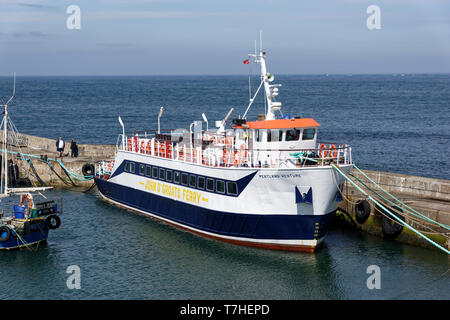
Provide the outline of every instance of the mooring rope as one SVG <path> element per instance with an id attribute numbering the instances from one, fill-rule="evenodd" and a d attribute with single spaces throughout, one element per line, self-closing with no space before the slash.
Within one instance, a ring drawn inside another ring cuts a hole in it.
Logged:
<path id="1" fill-rule="evenodd" d="M 374 181 L 370 178 L 361 170 L 355 165 L 353 166 L 365 177 L 377 187 L 385 193 L 391 197 L 400 204 L 405 207 L 404 209 L 413 215 L 420 217 L 432 223 L 438 224 L 440 226 L 448 230 L 450 230 L 450 226 L 440 223 L 426 216 L 415 210 L 387 191 L 380 186 Z M 392 202 L 381 195 L 378 195 L 381 197 L 385 200 L 391 203 L 393 203 Z M 362 183 L 358 178 L 353 175 L 351 175 L 360 181 Z"/>
<path id="2" fill-rule="evenodd" d="M 73 177 L 76 179 L 81 181 L 85 181 L 93 179 L 93 176 L 85 176 L 79 175 L 75 173 L 72 172 L 66 168 L 62 162 L 58 159 L 57 161 L 63 169 Z"/>
<path id="3" fill-rule="evenodd" d="M 401 215 L 404 215 L 404 213 L 396 209 L 392 206 L 401 205 L 400 203 L 395 203 L 386 198 L 379 194 L 379 193 L 368 186 L 362 181 L 358 178 L 352 174 L 350 174 L 350 175 L 363 185 L 366 188 L 379 197 L 388 202 L 389 203 L 386 203 L 380 200 L 383 204 L 387 206 L 393 211 Z M 407 212 L 407 213 L 413 216 L 417 217 L 418 218 L 414 218 L 410 216 L 408 216 L 408 218 L 417 223 L 421 223 L 436 224 L 446 229 L 449 229 L 449 227 L 436 221 L 429 218 L 421 214 L 419 216 L 415 214 L 406 208 L 401 207 Z M 428 228 L 429 229 L 433 231 L 435 231 L 434 229 Z M 383 189 L 377 185 L 382 191 Z M 425 217 L 426 219 L 422 218 Z"/>
<path id="4" fill-rule="evenodd" d="M 394 214 L 392 213 L 379 202 L 367 193 L 353 181 L 333 163 L 331 163 L 331 166 L 337 170 L 340 174 L 356 188 L 362 193 L 367 196 L 369 200 L 373 201 L 376 204 L 400 223 L 427 241 L 448 254 L 450 254 L 450 251 L 440 245 L 427 237 L 417 230 L 409 225 Z"/>

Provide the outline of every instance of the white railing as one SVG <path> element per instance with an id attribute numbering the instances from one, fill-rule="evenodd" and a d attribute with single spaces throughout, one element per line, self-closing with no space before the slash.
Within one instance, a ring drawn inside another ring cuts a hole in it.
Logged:
<path id="1" fill-rule="evenodd" d="M 183 162 L 193 163 L 201 165 L 217 167 L 244 167 L 267 168 L 284 168 L 328 166 L 332 162 L 338 164 L 352 164 L 351 149 L 348 145 L 328 142 L 317 144 L 317 148 L 311 149 L 254 149 L 238 148 L 234 145 L 232 137 L 221 137 L 221 139 L 203 141 L 200 145 L 193 144 L 192 140 L 177 142 L 165 139 L 159 139 L 154 135 L 148 135 L 142 136 L 137 135 L 129 137 L 120 135 L 118 139 L 117 149 L 120 150 L 153 156 Z"/>

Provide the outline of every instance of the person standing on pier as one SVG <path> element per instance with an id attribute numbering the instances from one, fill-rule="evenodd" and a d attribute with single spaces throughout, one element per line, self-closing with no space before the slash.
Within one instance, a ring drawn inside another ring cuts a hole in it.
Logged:
<path id="1" fill-rule="evenodd" d="M 62 158 L 64 149 L 65 147 L 65 143 L 63 139 L 61 138 L 63 137 L 59 137 L 59 138 L 56 142 L 57 153 L 58 151 L 59 153 L 59 157 Z"/>
<path id="2" fill-rule="evenodd" d="M 71 157 L 76 157 L 74 158 L 78 157 L 78 147 L 76 142 L 75 139 L 72 139 L 70 149 L 71 147 Z"/>

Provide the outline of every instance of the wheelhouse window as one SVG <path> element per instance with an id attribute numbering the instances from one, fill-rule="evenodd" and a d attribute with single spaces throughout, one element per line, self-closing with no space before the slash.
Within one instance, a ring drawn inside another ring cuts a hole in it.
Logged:
<path id="1" fill-rule="evenodd" d="M 156 167 L 152 167 L 152 177 L 156 179 L 158 178 L 158 168 Z"/>
<path id="2" fill-rule="evenodd" d="M 125 172 L 129 172 L 130 170 L 130 162 L 127 161 L 125 164 L 124 170 Z"/>
<path id="3" fill-rule="evenodd" d="M 297 129 L 286 130 L 286 141 L 298 141 L 300 137 L 300 131 L 301 130 Z"/>
<path id="4" fill-rule="evenodd" d="M 166 181 L 171 182 L 172 182 L 172 178 L 173 174 L 172 175 L 172 170 L 166 170 Z"/>
<path id="5" fill-rule="evenodd" d="M 214 191 L 214 180 L 210 178 L 207 178 L 207 182 L 206 187 L 207 191 L 215 192 Z"/>
<path id="6" fill-rule="evenodd" d="M 315 135 L 316 129 L 312 128 L 308 128 L 310 129 L 304 129 L 303 132 L 302 140 L 313 140 Z"/>
<path id="7" fill-rule="evenodd" d="M 145 166 L 144 164 L 140 164 L 139 167 L 139 173 L 140 175 L 144 175 L 145 173 Z"/>
<path id="8" fill-rule="evenodd" d="M 173 176 L 174 180 L 174 184 L 175 183 L 179 184 L 180 182 L 180 173 L 177 171 L 174 172 L 174 178 Z"/>
<path id="9" fill-rule="evenodd" d="M 232 195 L 237 195 L 238 193 L 237 188 L 237 184 L 234 182 L 227 182 L 227 194 Z"/>
<path id="10" fill-rule="evenodd" d="M 205 178 L 203 177 L 198 177 L 197 186 L 200 189 L 204 189 L 205 187 Z"/>
<path id="11" fill-rule="evenodd" d="M 165 180 L 165 169 L 161 168 L 159 170 L 159 179 L 161 180 Z"/>
<path id="12" fill-rule="evenodd" d="M 259 129 L 260 130 L 255 130 L 256 143 L 257 142 L 261 142 L 262 138 L 262 136 L 263 130 Z"/>
<path id="13" fill-rule="evenodd" d="M 188 182 L 188 174 L 184 173 L 182 173 L 181 176 L 181 184 L 187 186 Z"/>
<path id="14" fill-rule="evenodd" d="M 130 162 L 129 165 L 129 172 L 131 173 L 135 173 L 135 164 L 134 162 Z"/>
<path id="15" fill-rule="evenodd" d="M 189 186 L 192 188 L 196 188 L 196 183 L 197 179 L 195 175 L 190 175 L 189 180 L 190 178 L 189 182 Z"/>
<path id="16" fill-rule="evenodd" d="M 282 131 L 280 130 L 268 130 L 267 139 L 268 142 L 272 142 L 283 141 L 281 140 L 282 136 Z"/>
<path id="17" fill-rule="evenodd" d="M 145 174 L 147 177 L 151 177 L 151 166 L 147 165 L 146 167 L 146 171 Z"/>
<path id="18" fill-rule="evenodd" d="M 225 193 L 225 185 L 224 181 L 221 180 L 217 180 L 216 183 L 216 189 L 218 193 Z"/>

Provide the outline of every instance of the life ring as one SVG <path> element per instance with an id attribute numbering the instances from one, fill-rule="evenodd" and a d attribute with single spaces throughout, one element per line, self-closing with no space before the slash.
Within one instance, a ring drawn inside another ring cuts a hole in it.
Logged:
<path id="1" fill-rule="evenodd" d="M 139 151 L 138 139 L 136 135 L 134 138 L 134 151 L 137 152 Z"/>
<path id="2" fill-rule="evenodd" d="M 108 168 L 109 172 L 113 172 L 112 171 L 114 164 L 114 160 L 110 161 L 108 164 Z"/>
<path id="3" fill-rule="evenodd" d="M 0 242 L 4 242 L 8 240 L 11 236 L 11 231 L 9 227 L 5 226 L 1 226 L 0 229 Z"/>
<path id="4" fill-rule="evenodd" d="M 370 215 L 371 208 L 369 202 L 366 200 L 358 200 L 355 205 L 355 217 L 358 223 L 362 224 L 366 222 Z"/>
<path id="5" fill-rule="evenodd" d="M 226 164 L 227 162 L 227 158 L 226 160 L 227 156 L 227 150 L 225 149 L 223 149 L 223 163 Z"/>
<path id="6" fill-rule="evenodd" d="M 179 147 L 178 152 L 178 156 L 179 158 L 183 158 L 184 152 L 184 146 L 180 146 L 182 147 Z"/>
<path id="7" fill-rule="evenodd" d="M 336 159 L 337 157 L 337 149 L 335 145 L 332 145 L 329 150 L 330 156 L 331 158 Z"/>
<path id="8" fill-rule="evenodd" d="M 235 160 L 234 164 L 237 165 L 241 162 L 241 159 L 244 159 L 244 162 L 247 158 L 247 147 L 245 143 L 244 143 L 240 146 L 239 151 L 235 151 Z"/>
<path id="9" fill-rule="evenodd" d="M 321 158 L 326 158 L 328 154 L 328 151 L 325 144 L 321 144 L 321 146 L 319 148 L 319 154 Z"/>
<path id="10" fill-rule="evenodd" d="M 170 158 L 168 159 L 172 158 L 173 147 L 172 144 L 168 144 L 167 149 L 167 158 Z"/>
<path id="11" fill-rule="evenodd" d="M 159 149 L 158 147 L 159 152 L 159 156 L 161 157 L 165 157 L 166 151 L 166 147 L 164 143 L 159 142 L 158 145 L 159 143 Z"/>
<path id="12" fill-rule="evenodd" d="M 21 197 L 21 205 L 24 206 L 26 198 L 27 199 L 29 200 L 29 208 L 32 208 L 33 206 L 33 200 L 31 195 L 27 194 L 26 194 Z"/>
<path id="13" fill-rule="evenodd" d="M 384 215 L 386 214 L 383 214 L 381 223 L 382 225 L 382 232 L 386 239 L 394 239 L 400 235 L 404 227 L 394 218 L 390 216 L 389 217 L 389 218 Z M 393 206 L 391 212 L 402 221 L 405 221 L 405 217 L 399 213 L 392 211 L 395 210 L 401 212 L 403 212 L 403 210 L 397 206 Z"/>
<path id="14" fill-rule="evenodd" d="M 59 217 L 56 215 L 49 215 L 45 220 L 45 222 L 48 228 L 51 229 L 57 229 L 61 225 L 61 221 Z"/>

